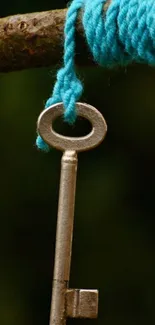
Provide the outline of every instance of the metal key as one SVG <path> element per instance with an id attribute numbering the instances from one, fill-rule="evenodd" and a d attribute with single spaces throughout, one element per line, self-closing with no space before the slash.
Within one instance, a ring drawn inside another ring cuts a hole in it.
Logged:
<path id="1" fill-rule="evenodd" d="M 95 147 L 102 142 L 107 131 L 107 125 L 101 113 L 91 106 L 87 104 L 81 103 L 76 103 L 77 114 L 89 120 L 92 125 L 92 130 L 87 136 L 81 137 L 69 137 L 63 136 L 55 132 L 52 124 L 55 119 L 63 114 L 63 103 L 58 103 L 44 110 L 39 117 L 37 126 L 39 134 L 48 145 L 54 147 L 63 151 L 63 154 L 61 164 L 61 172 L 59 196 L 57 228 L 56 241 L 54 270 L 51 311 L 50 318 L 50 325 L 65 325 L 67 317 L 80 318 L 96 318 L 98 313 L 98 290 L 69 289 L 69 283 L 71 259 L 74 216 L 75 193 L 76 185 L 77 161 L 77 153 L 83 151 L 89 150 Z"/>

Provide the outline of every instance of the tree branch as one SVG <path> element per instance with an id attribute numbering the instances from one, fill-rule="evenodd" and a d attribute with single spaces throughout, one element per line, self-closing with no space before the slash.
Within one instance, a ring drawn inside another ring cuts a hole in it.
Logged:
<path id="1" fill-rule="evenodd" d="M 51 11 L 18 15 L 2 18 L 0 20 L 0 72 L 7 72 L 17 70 L 39 67 L 43 67 L 53 65 L 58 63 L 62 60 L 63 50 L 64 28 L 66 13 L 66 9 L 61 10 L 55 10 Z M 92 64 L 91 54 L 88 53 L 88 49 L 83 37 L 83 30 L 79 14 L 77 25 L 77 55 L 76 60 L 79 65 L 88 65 Z M 104 9 L 105 11 L 111 0 L 108 0 Z"/>

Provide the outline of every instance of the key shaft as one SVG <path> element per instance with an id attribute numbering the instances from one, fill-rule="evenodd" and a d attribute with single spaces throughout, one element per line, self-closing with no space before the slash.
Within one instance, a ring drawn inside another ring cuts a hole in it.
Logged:
<path id="1" fill-rule="evenodd" d="M 54 269 L 53 286 L 52 299 L 50 321 L 50 325 L 65 325 L 66 319 L 66 312 L 65 308 L 66 302 L 66 291 L 69 285 L 70 269 L 71 261 L 72 243 L 74 216 L 75 193 L 76 187 L 77 161 L 77 155 L 75 151 L 65 151 L 62 157 L 61 164 L 60 191 L 59 192 L 58 214 L 57 225 L 56 241 L 55 256 L 55 262 Z"/>

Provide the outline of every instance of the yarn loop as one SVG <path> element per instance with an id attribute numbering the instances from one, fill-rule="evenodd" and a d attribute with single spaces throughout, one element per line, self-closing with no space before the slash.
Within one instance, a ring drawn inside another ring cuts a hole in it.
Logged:
<path id="1" fill-rule="evenodd" d="M 75 55 L 75 27 L 79 9 L 83 9 L 83 16 L 82 21 L 87 42 L 90 50 L 96 63 L 102 66 L 111 68 L 119 64 L 125 66 L 133 62 L 144 63 L 151 65 L 155 65 L 155 0 L 111 0 L 108 8 L 105 12 L 104 7 L 108 0 L 73 0 L 70 5 L 67 12 L 64 34 L 65 39 L 64 46 L 64 64 L 57 74 L 57 79 L 54 87 L 52 96 L 46 102 L 46 108 L 58 102 L 63 102 L 64 108 L 64 120 L 70 124 L 74 123 L 76 116 L 76 109 L 75 104 L 81 96 L 83 91 L 83 86 L 81 82 L 76 76 L 74 59 Z M 47 152 L 49 151 L 48 145 L 38 136 L 36 143 L 38 148 Z"/>

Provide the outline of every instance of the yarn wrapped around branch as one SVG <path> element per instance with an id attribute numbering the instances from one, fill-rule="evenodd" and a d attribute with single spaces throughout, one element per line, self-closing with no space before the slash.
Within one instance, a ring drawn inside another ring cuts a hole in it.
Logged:
<path id="1" fill-rule="evenodd" d="M 77 16 L 80 9 L 84 10 L 82 20 L 87 43 L 92 54 L 95 62 L 100 65 L 106 67 L 111 68 L 117 65 L 125 66 L 133 62 L 144 63 L 151 65 L 155 65 L 155 0 L 112 0 L 106 12 L 102 10 L 108 0 L 73 0 L 67 12 L 64 34 L 65 39 L 64 46 L 64 66 L 58 71 L 57 78 L 52 95 L 48 100 L 46 104 L 46 108 L 58 102 L 63 102 L 64 108 L 64 120 L 70 124 L 74 123 L 76 116 L 76 103 L 81 97 L 83 90 L 83 86 L 81 82 L 76 76 L 74 59 L 75 55 L 75 37 Z M 48 145 L 38 136 L 36 143 L 40 150 L 49 151 Z"/>

